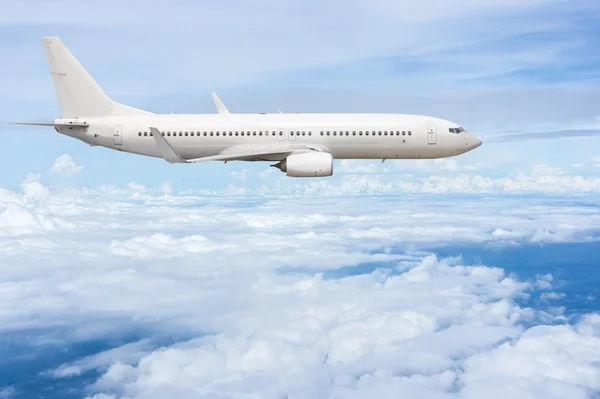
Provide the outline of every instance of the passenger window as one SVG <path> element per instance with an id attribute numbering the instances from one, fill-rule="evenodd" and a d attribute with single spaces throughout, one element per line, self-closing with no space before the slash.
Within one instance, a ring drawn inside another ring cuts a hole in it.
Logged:
<path id="1" fill-rule="evenodd" d="M 356 135 L 356 131 L 353 131 L 352 134 L 354 137 Z"/>
<path id="2" fill-rule="evenodd" d="M 320 135 L 323 136 L 324 134 L 323 130 L 322 132 L 321 130 Z"/>
<path id="3" fill-rule="evenodd" d="M 408 135 L 410 136 L 411 135 L 411 131 L 408 131 Z"/>

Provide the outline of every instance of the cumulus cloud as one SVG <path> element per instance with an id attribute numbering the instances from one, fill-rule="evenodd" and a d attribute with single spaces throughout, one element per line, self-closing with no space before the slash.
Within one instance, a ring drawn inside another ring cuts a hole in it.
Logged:
<path id="1" fill-rule="evenodd" d="M 0 399 L 9 399 L 15 397 L 17 392 L 15 388 L 10 386 L 6 387 L 0 388 Z"/>
<path id="2" fill-rule="evenodd" d="M 237 180 L 242 180 L 240 181 L 245 182 L 247 181 L 248 173 L 247 169 L 244 169 L 240 171 L 232 171 L 231 174 L 232 177 Z"/>
<path id="3" fill-rule="evenodd" d="M 205 253 L 217 250 L 227 250 L 230 245 L 226 243 L 219 244 L 209 241 L 206 237 L 197 235 L 184 237 L 180 239 L 175 239 L 169 236 L 162 234 L 155 234 L 148 237 L 137 237 L 123 242 L 117 241 L 112 241 L 109 247 L 109 252 L 114 255 L 125 256 L 138 259 L 159 258 L 167 258 L 181 256 L 191 253 Z"/>
<path id="4" fill-rule="evenodd" d="M 62 378 L 76 376 L 91 370 L 102 368 L 106 368 L 120 362 L 135 363 L 141 358 L 151 352 L 152 347 L 152 343 L 149 339 L 144 339 L 139 341 L 123 345 L 116 348 L 85 357 L 72 363 L 63 365 L 47 373 L 56 378 Z"/>
<path id="5" fill-rule="evenodd" d="M 531 322 L 535 312 L 515 304 L 514 299 L 532 287 L 507 277 L 501 270 L 482 266 L 464 266 L 457 262 L 426 257 L 398 275 L 379 270 L 370 274 L 327 281 L 318 274 L 312 277 L 265 276 L 254 279 L 246 290 L 235 292 L 244 299 L 244 304 L 231 308 L 228 314 L 215 317 L 210 325 L 219 326 L 217 333 L 155 350 L 133 363 L 115 362 L 93 386 L 92 390 L 116 398 L 156 397 L 167 396 L 192 397 L 200 391 L 209 396 L 236 397 L 246 394 L 268 397 L 294 396 L 303 397 L 395 397 L 400 393 L 410 396 L 453 397 L 456 390 L 466 397 L 480 397 L 489 384 L 494 384 L 494 395 L 502 398 L 516 390 L 523 397 L 578 397 L 582 392 L 600 390 L 597 383 L 600 342 L 596 323 L 584 320 L 577 326 L 538 326 L 526 329 L 520 324 L 524 321 Z"/>
<path id="6" fill-rule="evenodd" d="M 522 398 L 542 397 L 547 398 L 588 398 L 593 391 L 597 394 L 600 390 L 600 369 L 597 365 L 599 358 L 600 331 L 595 329 L 594 325 L 583 322 L 578 326 L 538 326 L 528 329 L 515 342 L 507 342 L 488 352 L 479 354 L 466 360 L 461 381 L 464 385 L 462 392 L 465 398 L 479 398 L 483 396 L 493 398 L 504 398 L 511 396 Z"/>
<path id="7" fill-rule="evenodd" d="M 0 209 L 6 210 L 13 227 L 0 229 L 0 322 L 5 332 L 17 334 L 34 329 L 45 329 L 35 345 L 61 345 L 126 336 L 132 331 L 145 332 L 141 339 L 95 354 L 51 366 L 44 375 L 65 380 L 97 369 L 101 376 L 87 388 L 91 398 L 120 398 L 213 395 L 235 398 L 248 393 L 263 397 L 384 397 L 402 394 L 448 397 L 479 394 L 488 379 L 505 395 L 518 381 L 519 395 L 536 392 L 544 396 L 552 386 L 567 395 L 598 391 L 595 383 L 600 323 L 592 314 L 571 325 L 561 309 L 532 309 L 529 297 L 541 291 L 540 302 L 555 306 L 560 299 L 552 275 L 543 274 L 525 282 L 499 268 L 467 264 L 460 258 L 441 258 L 431 254 L 431 247 L 457 245 L 496 246 L 597 240 L 598 216 L 595 208 L 572 202 L 503 197 L 459 198 L 416 195 L 331 197 L 223 196 L 221 192 L 176 192 L 139 184 L 79 189 L 48 188 L 34 175 L 18 191 L 0 190 Z M 522 357 L 529 358 L 526 373 L 499 367 L 506 362 L 519 362 Z M 590 378 L 576 378 L 565 369 L 584 370 Z M 583 357 L 579 344 L 590 348 Z M 480 368 L 478 362 L 489 363 L 489 368 Z"/>
<path id="8" fill-rule="evenodd" d="M 424 177 L 417 177 L 408 173 L 395 173 L 393 177 L 360 175 L 343 176 L 331 183 L 320 181 L 312 181 L 302 185 L 280 187 L 281 191 L 297 194 L 310 195 L 332 195 L 415 193 L 447 194 L 452 193 L 481 194 L 544 194 L 565 195 L 590 194 L 600 192 L 600 179 L 596 176 L 587 176 L 567 173 L 558 168 L 543 164 L 535 165 L 529 173 L 518 171 L 503 177 L 494 177 L 478 174 L 467 173 L 467 171 L 475 171 L 478 167 L 474 165 L 466 166 L 462 168 L 450 160 L 430 164 L 440 166 L 443 170 L 461 172 L 450 174 L 435 174 Z M 361 169 L 364 173 L 368 169 Z"/>
<path id="9" fill-rule="evenodd" d="M 266 179 L 270 177 L 274 172 L 275 174 L 275 169 L 270 168 L 266 169 L 258 175 L 262 179 Z"/>
<path id="10" fill-rule="evenodd" d="M 83 166 L 76 165 L 71 156 L 67 154 L 63 154 L 57 158 L 52 166 L 49 171 L 52 174 L 67 175 L 71 175 L 76 174 L 82 172 Z"/>

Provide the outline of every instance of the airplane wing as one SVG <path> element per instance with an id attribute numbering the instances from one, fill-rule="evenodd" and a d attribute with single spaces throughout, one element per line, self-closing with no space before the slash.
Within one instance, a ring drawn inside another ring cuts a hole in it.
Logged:
<path id="1" fill-rule="evenodd" d="M 263 157 L 284 155 L 288 155 L 292 153 L 308 152 L 313 151 L 324 151 L 324 149 L 314 147 L 306 145 L 295 145 L 287 147 L 267 148 L 254 149 L 241 146 L 227 149 L 222 153 L 217 155 L 191 159 L 185 159 L 180 156 L 167 141 L 159 130 L 153 127 L 149 127 L 161 154 L 165 160 L 171 163 L 196 163 L 210 161 L 220 161 L 249 160 Z"/>

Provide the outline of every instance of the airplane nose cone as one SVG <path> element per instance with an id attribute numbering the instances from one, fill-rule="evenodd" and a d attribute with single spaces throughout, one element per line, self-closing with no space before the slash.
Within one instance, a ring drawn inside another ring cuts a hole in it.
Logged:
<path id="1" fill-rule="evenodd" d="M 469 133 L 466 142 L 468 149 L 471 150 L 476 148 L 482 145 L 482 141 L 479 137 Z"/>

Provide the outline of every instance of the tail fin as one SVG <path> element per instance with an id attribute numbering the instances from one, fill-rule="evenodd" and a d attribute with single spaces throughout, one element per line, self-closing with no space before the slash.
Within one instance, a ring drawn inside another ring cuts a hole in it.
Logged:
<path id="1" fill-rule="evenodd" d="M 89 117 L 100 116 L 123 115 L 150 114 L 151 113 L 123 105 L 110 99 L 91 76 L 72 54 L 59 38 L 42 38 L 42 40 L 63 119 L 67 117 L 79 117 L 84 116 Z"/>

